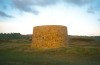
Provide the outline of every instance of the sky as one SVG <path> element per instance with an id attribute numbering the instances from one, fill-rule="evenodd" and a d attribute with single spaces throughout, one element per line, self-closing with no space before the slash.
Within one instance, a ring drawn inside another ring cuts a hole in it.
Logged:
<path id="1" fill-rule="evenodd" d="M 33 30 L 33 27 L 41 25 L 62 25 L 67 26 L 68 30 L 68 34 L 71 35 L 96 35 L 94 36 L 100 35 L 100 0 L 0 0 L 0 33 L 14 33 L 28 34 L 32 34 Z"/>

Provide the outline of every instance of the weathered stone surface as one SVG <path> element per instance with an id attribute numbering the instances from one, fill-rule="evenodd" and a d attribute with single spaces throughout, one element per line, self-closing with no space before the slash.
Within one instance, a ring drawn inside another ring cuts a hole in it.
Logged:
<path id="1" fill-rule="evenodd" d="M 67 45 L 68 37 L 67 31 L 67 27 L 59 25 L 46 25 L 42 26 L 37 26 L 33 28 L 32 42 L 32 48 L 39 48 L 42 49 L 40 48 L 44 49 L 55 48 L 65 47 Z"/>

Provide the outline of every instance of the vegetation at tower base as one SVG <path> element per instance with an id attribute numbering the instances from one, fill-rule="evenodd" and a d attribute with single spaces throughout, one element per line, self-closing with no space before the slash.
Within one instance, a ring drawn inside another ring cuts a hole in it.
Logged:
<path id="1" fill-rule="evenodd" d="M 66 47 L 67 45 L 68 40 L 67 27 L 59 25 L 45 25 L 43 26 L 38 26 L 34 27 L 33 31 L 32 40 L 32 48 L 45 49 L 55 48 Z"/>
<path id="2" fill-rule="evenodd" d="M 100 65 L 100 36 L 77 36 L 69 35 L 68 38 L 68 47 L 66 48 L 61 48 L 49 49 L 41 51 L 42 50 L 37 50 L 33 48 L 30 47 L 32 42 L 31 39 L 32 35 L 21 35 L 23 39 L 12 39 L 12 41 L 7 41 L 7 40 L 0 42 L 0 65 Z M 4 34 L 3 32 L 4 35 L 1 36 L 5 36 L 8 33 Z M 9 34 L 13 34 L 11 33 L 9 33 Z"/>

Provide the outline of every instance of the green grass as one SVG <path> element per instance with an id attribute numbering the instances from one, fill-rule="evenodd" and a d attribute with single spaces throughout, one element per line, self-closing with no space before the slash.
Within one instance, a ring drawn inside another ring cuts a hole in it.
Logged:
<path id="1" fill-rule="evenodd" d="M 82 37 L 81 40 L 75 41 L 77 40 L 72 41 L 74 40 L 69 40 L 69 46 L 66 48 L 53 49 L 45 50 L 38 50 L 32 49 L 30 48 L 31 42 L 26 40 L 15 40 L 8 42 L 4 42 L 0 43 L 0 65 L 100 65 L 100 43 L 95 41 L 90 42 L 92 41 L 89 39 L 91 41 L 87 41 L 85 38 L 83 42 Z"/>

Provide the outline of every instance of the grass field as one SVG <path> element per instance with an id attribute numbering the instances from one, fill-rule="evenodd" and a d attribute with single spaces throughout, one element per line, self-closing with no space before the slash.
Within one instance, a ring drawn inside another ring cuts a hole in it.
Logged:
<path id="1" fill-rule="evenodd" d="M 31 42 L 31 40 L 14 40 L 7 42 L 8 41 L 4 42 L 0 42 L 0 65 L 100 65 L 100 37 L 87 37 L 70 36 L 69 39 L 68 47 L 66 48 L 53 49 L 45 50 L 40 50 L 42 51 L 33 49 L 30 48 Z"/>

